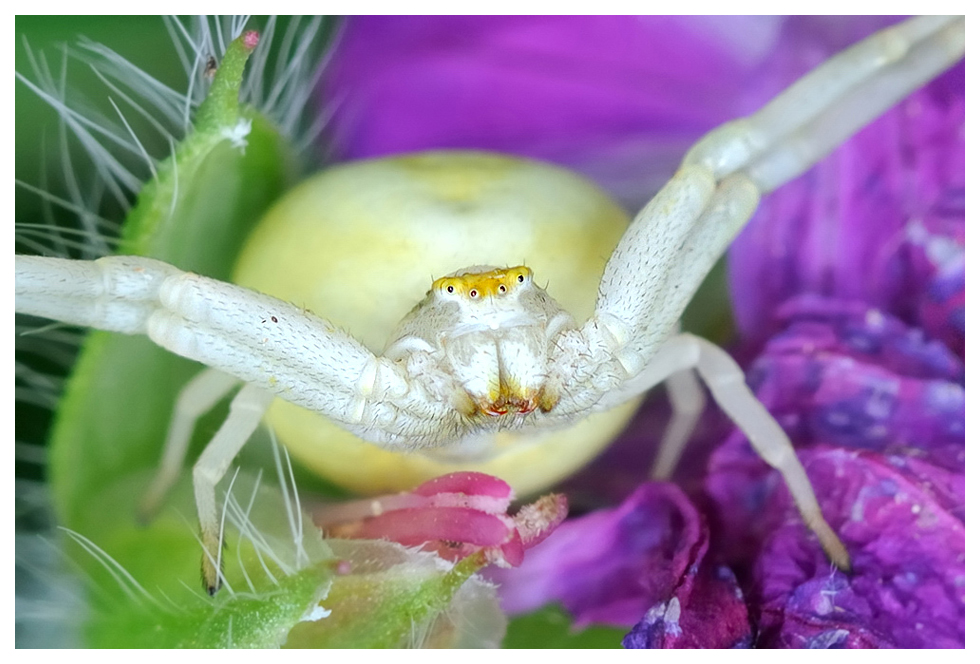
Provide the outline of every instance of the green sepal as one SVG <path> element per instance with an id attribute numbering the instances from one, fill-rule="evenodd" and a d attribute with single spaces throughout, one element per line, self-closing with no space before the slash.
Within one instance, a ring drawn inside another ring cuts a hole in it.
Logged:
<path id="1" fill-rule="evenodd" d="M 315 604 L 328 596 L 333 575 L 332 553 L 320 533 L 307 518 L 288 514 L 284 501 L 294 499 L 259 483 L 255 477 L 238 475 L 233 491 L 237 504 L 248 510 L 251 531 L 244 534 L 227 519 L 225 525 L 225 545 L 222 551 L 226 587 L 212 598 L 194 581 L 200 577 L 201 547 L 196 537 L 196 512 L 187 478 L 176 488 L 161 514 L 149 524 L 123 523 L 101 540 L 98 552 L 72 541 L 65 548 L 78 550 L 74 558 L 90 560 L 86 574 L 96 591 L 91 593 L 90 612 L 85 627 L 86 644 L 95 647 L 280 647 L 296 624 L 319 615 Z M 149 473 L 133 475 L 111 485 L 91 499 L 89 523 L 146 486 Z M 302 520 L 302 535 L 296 535 L 292 525 Z"/>
<path id="2" fill-rule="evenodd" d="M 335 576 L 330 595 L 319 605 L 330 612 L 330 618 L 318 622 L 302 623 L 293 630 L 285 646 L 300 648 L 496 647 L 503 635 L 506 620 L 499 608 L 494 587 L 473 575 L 486 564 L 480 552 L 451 565 L 432 554 L 408 550 L 388 542 L 330 540 L 336 556 L 352 559 L 353 573 Z"/>
<path id="3" fill-rule="evenodd" d="M 190 484 L 186 480 L 173 489 L 171 500 L 188 506 L 178 517 L 166 510 L 147 527 L 136 521 L 136 507 L 158 465 L 172 409 L 179 391 L 202 366 L 168 353 L 143 337 L 95 332 L 86 339 L 57 411 L 49 449 L 49 483 L 58 521 L 104 553 L 69 544 L 64 549 L 91 582 L 92 612 L 85 631 L 89 646 L 228 645 L 228 626 L 220 621 L 230 615 L 234 645 L 278 645 L 299 616 L 324 594 L 310 591 L 324 583 L 324 572 L 303 568 L 290 575 L 280 571 L 279 585 L 266 593 L 292 587 L 289 602 L 252 602 L 228 592 L 211 601 L 199 586 L 201 548 L 196 539 L 197 523 Z M 242 243 L 265 210 L 299 177 L 299 158 L 269 120 L 237 104 L 246 52 L 234 43 L 217 73 L 209 99 L 221 98 L 176 148 L 172 157 L 157 164 L 154 178 L 145 185 L 123 226 L 119 252 L 153 257 L 197 273 L 228 280 Z M 188 460 L 193 460 L 225 415 L 219 411 L 199 422 Z M 129 575 L 155 599 L 136 602 L 117 579 Z M 225 630 L 220 639 L 210 626 L 221 624 Z M 174 611 L 148 610 L 155 602 Z M 105 568 L 106 556 L 111 557 L 114 575 Z M 214 623 L 200 618 L 203 614 L 219 616 Z M 251 574 L 256 579 L 266 578 L 263 572 Z"/>
<path id="4" fill-rule="evenodd" d="M 159 163 L 156 178 L 147 183 L 124 224 L 119 253 L 143 255 L 164 260 L 179 268 L 227 280 L 241 246 L 258 217 L 298 178 L 298 158 L 268 120 L 243 109 L 230 126 L 250 119 L 251 127 L 245 148 L 234 145 L 222 132 L 227 126 L 195 131 L 176 149 L 174 158 Z M 176 394 L 202 366 L 169 354 L 145 338 L 95 332 L 86 339 L 57 411 L 50 444 L 49 479 L 58 518 L 67 527 L 74 528 L 91 495 L 113 479 L 137 470 L 157 467 Z M 213 429 L 214 421 L 203 421 L 198 429 L 203 432 L 190 454 L 195 454 Z"/>

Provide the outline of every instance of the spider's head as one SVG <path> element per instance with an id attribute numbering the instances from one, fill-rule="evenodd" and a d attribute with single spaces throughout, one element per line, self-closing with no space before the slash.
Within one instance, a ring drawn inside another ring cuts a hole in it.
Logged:
<path id="1" fill-rule="evenodd" d="M 439 340 L 443 341 L 477 333 L 496 333 L 517 328 L 534 328 L 541 335 L 554 333 L 554 318 L 571 321 L 571 316 L 534 282 L 532 270 L 525 266 L 499 268 L 487 266 L 473 266 L 436 280 L 426 298 L 419 306 L 423 316 L 431 322 Z"/>
<path id="2" fill-rule="evenodd" d="M 404 320 L 385 354 L 395 360 L 420 352 L 436 364 L 453 383 L 453 394 L 465 393 L 468 397 L 460 408 L 468 414 L 496 416 L 508 414 L 525 414 L 537 409 L 550 410 L 556 399 L 546 387 L 551 337 L 574 320 L 541 288 L 534 283 L 531 270 L 524 266 L 505 268 L 474 266 L 435 280 L 427 296 Z"/>
<path id="3" fill-rule="evenodd" d="M 475 266 L 434 281 L 429 298 L 433 322 L 439 321 L 442 325 L 438 338 L 443 351 L 447 368 L 473 402 L 476 411 L 493 416 L 511 413 L 527 413 L 541 407 L 548 411 L 553 405 L 553 399 L 543 396 L 549 347 L 548 340 L 549 324 L 557 312 L 564 313 L 544 291 L 534 283 L 531 270 L 525 266 L 506 268 Z"/>

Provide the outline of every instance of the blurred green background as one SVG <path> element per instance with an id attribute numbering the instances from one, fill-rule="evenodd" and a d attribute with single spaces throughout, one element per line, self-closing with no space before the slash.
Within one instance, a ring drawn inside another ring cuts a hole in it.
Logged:
<path id="1" fill-rule="evenodd" d="M 65 49 L 74 47 L 82 36 L 108 46 L 166 84 L 177 88 L 185 78 L 180 63 L 174 56 L 174 48 L 160 16 L 16 16 L 15 21 L 15 67 L 17 72 L 33 81 L 37 79 L 34 64 L 46 62 L 54 77 L 60 77 L 62 69 L 66 67 L 65 78 L 68 88 L 77 92 L 68 98 L 84 99 L 108 116 L 114 113 L 106 95 L 106 87 L 83 63 L 64 57 Z M 46 188 L 56 192 L 61 185 L 58 115 L 48 104 L 19 80 L 15 84 L 15 175 L 18 180 L 37 185 L 47 182 Z M 42 210 L 40 197 L 18 188 L 16 196 L 16 220 L 21 221 L 38 220 Z"/>

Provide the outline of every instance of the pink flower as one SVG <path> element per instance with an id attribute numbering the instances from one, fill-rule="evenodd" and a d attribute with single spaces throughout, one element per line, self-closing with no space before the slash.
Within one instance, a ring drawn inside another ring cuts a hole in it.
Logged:
<path id="1" fill-rule="evenodd" d="M 482 550 L 487 563 L 505 567 L 515 567 L 521 564 L 526 550 L 545 539 L 567 516 L 567 501 L 563 495 L 548 495 L 524 507 L 513 517 L 507 511 L 515 495 L 507 483 L 495 477 L 475 472 L 459 472 L 442 476 L 424 483 L 410 492 L 321 507 L 313 512 L 313 522 L 324 528 L 327 536 L 351 539 L 382 539 L 436 553 L 444 559 L 455 561 Z"/>

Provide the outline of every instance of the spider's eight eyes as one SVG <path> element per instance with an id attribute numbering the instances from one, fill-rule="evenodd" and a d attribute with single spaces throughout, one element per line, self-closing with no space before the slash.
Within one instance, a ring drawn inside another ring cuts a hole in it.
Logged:
<path id="1" fill-rule="evenodd" d="M 498 297 L 503 296 L 530 281 L 532 274 L 530 269 L 524 266 L 514 268 L 500 269 L 477 273 L 465 273 L 460 275 L 440 278 L 433 283 L 433 290 L 451 295 L 467 293 L 470 299 L 476 300 L 491 296 Z"/>

